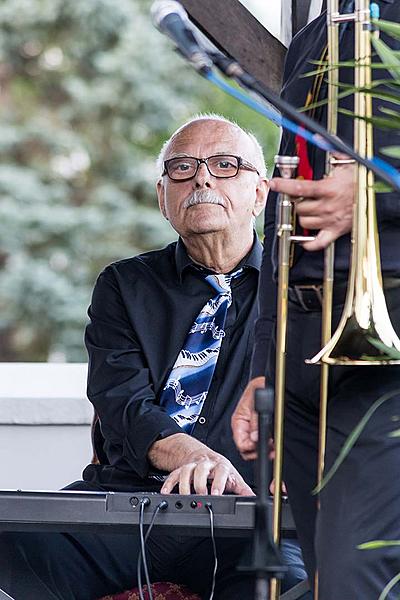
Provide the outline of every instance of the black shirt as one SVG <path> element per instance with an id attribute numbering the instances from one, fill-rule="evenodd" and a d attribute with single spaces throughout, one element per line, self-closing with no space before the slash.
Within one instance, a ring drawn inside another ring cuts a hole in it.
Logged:
<path id="1" fill-rule="evenodd" d="M 259 291 L 260 316 L 256 324 L 256 343 L 252 368 L 252 376 L 263 375 L 276 315 L 277 238 L 276 234 L 277 214 L 277 193 L 269 193 L 266 211 L 264 232 L 265 236 Z M 292 104 L 298 107 L 304 106 L 313 80 L 309 77 L 301 76 L 316 69 L 312 61 L 320 60 L 326 41 L 326 11 L 320 16 L 297 34 L 291 43 L 286 60 L 282 96 Z M 398 193 L 383 193 L 376 196 L 377 212 L 379 227 L 382 268 L 385 275 L 392 277 L 400 277 L 400 257 L 399 246 L 400 224 L 400 199 Z M 300 245 L 296 245 L 294 264 L 290 271 L 290 284 L 323 283 L 323 252 L 306 252 Z M 335 242 L 335 280 L 347 280 L 350 251 L 350 235 L 344 235 Z M 379 150 L 386 146 L 400 144 L 399 132 L 374 129 L 374 143 L 375 153 L 400 168 L 400 161 L 380 155 Z M 354 25 L 341 25 L 340 59 L 344 61 L 353 57 L 354 39 Z M 318 149 L 308 146 L 308 157 L 314 173 L 314 179 L 322 179 L 325 168 L 325 153 Z M 392 21 L 399 21 L 400 11 L 400 2 L 396 0 L 380 0 L 381 19 Z M 338 135 L 352 145 L 354 120 L 350 117 L 339 114 L 338 125 Z M 294 136 L 289 132 L 283 131 L 279 154 L 295 155 Z M 353 69 L 340 69 L 339 81 L 353 84 Z M 353 111 L 353 96 L 348 96 L 340 101 L 341 108 Z M 373 102 L 375 114 L 379 114 L 379 107 L 385 105 L 393 109 L 394 105 L 375 99 Z M 326 125 L 326 106 L 318 111 L 316 118 Z M 381 38 L 399 51 L 400 42 L 389 39 L 382 34 Z M 379 70 L 374 74 L 374 78 L 390 77 L 385 71 Z M 326 97 L 326 83 L 321 91 L 320 99 Z"/>
<path id="2" fill-rule="evenodd" d="M 202 308 L 215 292 L 200 274 L 199 269 L 188 256 L 184 243 L 180 240 L 162 249 L 117 262 L 109 266 L 100 274 L 94 289 L 85 339 L 89 355 L 88 396 L 100 417 L 106 453 L 111 466 L 90 466 L 83 476 L 113 489 L 118 481 L 128 488 L 136 484 L 138 477 L 145 478 L 152 469 L 147 457 L 149 448 L 155 440 L 177 433 L 183 433 L 181 429 L 159 404 L 160 395 L 170 371 L 193 323 Z M 211 386 L 199 418 L 192 433 L 194 437 L 229 459 L 250 485 L 254 484 L 252 466 L 241 459 L 233 441 L 230 425 L 231 415 L 247 383 L 254 338 L 253 334 L 257 308 L 256 301 L 258 274 L 261 262 L 261 244 L 255 240 L 252 250 L 238 265 L 244 267 L 244 274 L 232 281 L 232 303 L 228 310 L 223 341 Z"/>

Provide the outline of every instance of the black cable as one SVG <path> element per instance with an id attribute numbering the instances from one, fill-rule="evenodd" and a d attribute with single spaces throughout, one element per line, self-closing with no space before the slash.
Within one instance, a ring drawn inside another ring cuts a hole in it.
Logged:
<path id="1" fill-rule="evenodd" d="M 212 506 L 208 501 L 205 506 L 209 513 L 210 521 L 210 532 L 212 544 L 214 559 L 214 565 L 212 581 L 211 590 L 209 600 L 213 600 L 214 593 L 215 589 L 216 578 L 216 574 L 218 566 L 217 550 L 216 545 L 214 529 L 214 516 Z"/>
<path id="2" fill-rule="evenodd" d="M 139 514 L 139 522 L 140 544 L 141 548 L 138 559 L 137 568 L 138 589 L 139 589 L 140 600 L 145 600 L 143 592 L 142 582 L 141 575 L 141 563 L 143 560 L 143 566 L 147 587 L 149 600 L 153 600 L 151 585 L 148 569 L 146 554 L 145 544 L 144 527 L 144 508 L 150 504 L 150 500 L 148 498 L 144 498 L 140 501 Z"/>
<path id="3" fill-rule="evenodd" d="M 168 503 L 166 500 L 162 500 L 156 507 L 154 511 L 148 528 L 144 537 L 144 545 L 148 539 L 155 522 L 157 516 L 160 510 L 164 510 L 168 507 Z M 137 569 L 137 585 L 139 590 L 140 600 L 145 600 L 143 595 L 142 582 L 142 557 L 143 553 L 142 546 L 138 556 Z M 150 600 L 152 600 L 152 592 L 146 577 L 146 582 L 148 586 L 149 592 Z M 145 568 L 146 571 L 147 564 Z"/>

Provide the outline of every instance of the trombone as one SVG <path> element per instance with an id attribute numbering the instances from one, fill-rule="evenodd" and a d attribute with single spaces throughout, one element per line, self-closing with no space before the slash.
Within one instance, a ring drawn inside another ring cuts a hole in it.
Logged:
<path id="1" fill-rule="evenodd" d="M 322 349 L 314 357 L 307 361 L 311 364 L 321 364 L 319 444 L 317 475 L 319 484 L 322 479 L 324 464 L 328 391 L 328 366 L 333 365 L 386 365 L 399 364 L 400 341 L 393 328 L 386 304 L 381 269 L 373 174 L 362 165 L 355 166 L 356 190 L 353 213 L 352 245 L 347 291 L 342 317 L 335 332 L 331 338 L 332 303 L 334 284 L 334 244 L 325 251 L 324 266 L 322 318 Z M 354 141 L 355 151 L 364 158 L 373 158 L 372 97 L 366 92 L 371 86 L 371 13 L 369 0 L 356 0 L 354 13 L 339 14 L 339 0 L 327 0 L 328 71 L 328 130 L 335 135 L 337 129 L 338 95 L 339 23 L 354 22 L 355 30 L 355 48 Z M 280 542 L 282 468 L 283 464 L 283 431 L 285 388 L 285 359 L 288 300 L 289 258 L 291 243 L 306 240 L 293 235 L 293 202 L 286 194 L 280 194 L 280 221 L 278 226 L 279 250 L 275 398 L 275 461 L 274 468 L 275 490 L 273 510 L 273 537 L 276 544 Z M 276 164 L 283 178 L 293 176 L 297 163 L 295 157 L 276 157 Z M 279 581 L 272 578 L 270 586 L 270 600 L 279 600 Z M 328 154 L 326 172 L 328 177 L 339 160 Z M 318 577 L 316 576 L 313 599 L 318 600 Z"/>

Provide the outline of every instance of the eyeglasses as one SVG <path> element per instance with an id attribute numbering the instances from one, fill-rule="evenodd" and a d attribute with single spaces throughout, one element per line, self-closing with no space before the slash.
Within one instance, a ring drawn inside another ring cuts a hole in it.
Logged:
<path id="1" fill-rule="evenodd" d="M 206 158 L 186 157 L 188 156 L 172 158 L 164 161 L 164 169 L 162 176 L 167 175 L 172 181 L 186 181 L 195 177 L 201 164 L 204 163 L 211 175 L 217 178 L 232 178 L 236 176 L 241 169 L 253 171 L 260 175 L 259 171 L 250 163 L 246 161 L 239 156 L 229 155 L 214 155 Z"/>

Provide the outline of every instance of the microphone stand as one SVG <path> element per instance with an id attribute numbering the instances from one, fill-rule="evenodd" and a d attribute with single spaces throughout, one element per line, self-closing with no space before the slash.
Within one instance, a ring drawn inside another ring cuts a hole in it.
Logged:
<path id="1" fill-rule="evenodd" d="M 271 478 L 271 472 L 268 454 L 268 443 L 271 433 L 271 427 L 274 408 L 274 391 L 270 388 L 260 389 L 255 390 L 255 409 L 258 414 L 258 454 L 256 470 L 257 494 L 255 505 L 255 518 L 250 565 L 240 565 L 239 570 L 255 574 L 255 593 L 254 600 L 268 600 L 269 588 L 268 582 L 272 578 L 282 579 L 288 568 L 282 562 L 280 551 L 273 541 L 270 520 L 269 496 L 268 491 Z"/>

